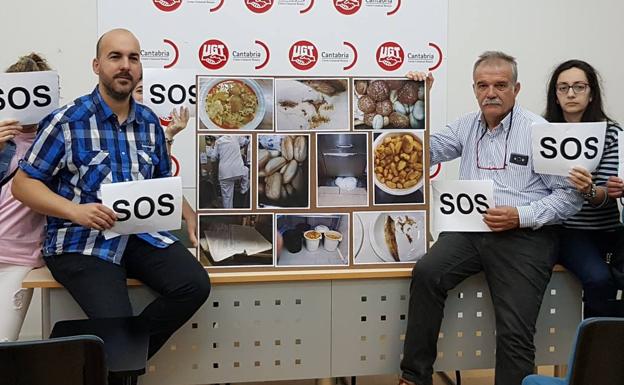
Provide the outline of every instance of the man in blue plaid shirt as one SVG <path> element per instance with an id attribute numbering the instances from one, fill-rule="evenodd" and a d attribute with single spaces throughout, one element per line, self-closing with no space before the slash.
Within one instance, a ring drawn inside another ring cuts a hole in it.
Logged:
<path id="1" fill-rule="evenodd" d="M 99 78 L 99 83 L 92 93 L 79 98 L 42 119 L 35 142 L 21 163 L 13 185 L 14 196 L 35 210 L 48 216 L 47 231 L 43 251 L 46 262 L 55 279 L 65 286 L 90 318 L 120 317 L 133 315 L 125 283 L 127 277 L 137 278 L 161 295 L 140 314 L 148 322 L 151 333 L 149 355 L 153 355 L 174 331 L 184 324 L 207 299 L 210 289 L 209 279 L 203 267 L 176 238 L 167 232 L 149 233 L 105 239 L 101 231 L 112 228 L 117 216 L 111 209 L 101 204 L 100 184 L 165 177 L 172 175 L 163 132 L 155 113 L 131 99 L 131 92 L 141 76 L 140 48 L 138 40 L 127 30 L 117 29 L 105 33 L 98 42 L 92 68 Z M 196 217 L 191 207 L 184 201 L 183 216 L 187 222 L 191 239 L 196 244 Z"/>

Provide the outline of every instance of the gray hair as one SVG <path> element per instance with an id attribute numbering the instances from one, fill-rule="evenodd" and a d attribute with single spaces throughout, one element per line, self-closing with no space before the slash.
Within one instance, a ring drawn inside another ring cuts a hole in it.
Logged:
<path id="1" fill-rule="evenodd" d="M 500 51 L 486 51 L 479 56 L 473 67 L 473 76 L 480 64 L 491 63 L 497 61 L 503 61 L 511 65 L 512 69 L 512 77 L 513 83 L 516 83 L 518 78 L 518 72 L 516 59 L 512 56 Z"/>

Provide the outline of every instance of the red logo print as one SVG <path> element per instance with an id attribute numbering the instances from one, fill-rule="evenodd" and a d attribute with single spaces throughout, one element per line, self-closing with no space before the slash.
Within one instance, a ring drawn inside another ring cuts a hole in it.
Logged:
<path id="1" fill-rule="evenodd" d="M 154 5 L 160 10 L 166 12 L 170 12 L 174 11 L 180 7 L 182 3 L 182 0 L 153 0 Z"/>
<path id="2" fill-rule="evenodd" d="M 351 15 L 356 13 L 360 9 L 362 5 L 361 0 L 334 0 L 334 5 L 337 10 L 341 13 L 345 15 Z"/>
<path id="3" fill-rule="evenodd" d="M 229 58 L 229 52 L 227 47 L 224 43 L 219 40 L 212 39 L 206 41 L 200 46 L 198 54 L 199 54 L 199 59 L 203 66 L 210 70 L 214 70 L 222 68 L 227 62 Z"/>
<path id="4" fill-rule="evenodd" d="M 289 59 L 291 63 L 296 69 L 303 70 L 308 70 L 312 68 L 316 63 L 318 59 L 318 53 L 316 48 L 313 43 L 308 41 L 302 40 L 297 42 L 292 45 L 289 51 Z"/>
<path id="5" fill-rule="evenodd" d="M 255 13 L 262 13 L 266 12 L 271 8 L 273 4 L 273 0 L 244 0 L 246 5 L 249 10 Z"/>
<path id="6" fill-rule="evenodd" d="M 396 70 L 400 68 L 404 61 L 404 52 L 402 48 L 397 43 L 391 42 L 386 42 L 379 47 L 376 52 L 376 58 L 377 62 L 381 68 L 387 71 L 392 71 Z"/>

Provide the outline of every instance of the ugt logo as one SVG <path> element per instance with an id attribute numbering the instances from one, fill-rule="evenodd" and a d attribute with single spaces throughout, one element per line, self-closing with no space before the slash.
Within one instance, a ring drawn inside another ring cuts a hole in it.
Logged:
<path id="1" fill-rule="evenodd" d="M 268 11 L 272 6 L 273 4 L 273 0 L 244 0 L 246 5 L 249 10 L 255 13 L 264 13 Z"/>
<path id="2" fill-rule="evenodd" d="M 318 60 L 318 52 L 314 44 L 308 41 L 302 40 L 297 42 L 292 45 L 289 51 L 289 59 L 291 63 L 296 69 L 303 70 L 309 70 L 315 65 Z"/>
<path id="3" fill-rule="evenodd" d="M 376 59 L 379 66 L 383 69 L 387 71 L 392 71 L 396 70 L 401 67 L 404 61 L 404 52 L 402 48 L 397 43 L 393 42 L 387 42 L 378 47 L 376 54 Z"/>
<path id="4" fill-rule="evenodd" d="M 170 12 L 174 11 L 180 7 L 182 3 L 182 0 L 153 0 L 154 5 L 160 10 L 166 12 Z"/>
<path id="5" fill-rule="evenodd" d="M 199 59 L 203 66 L 210 70 L 214 70 L 222 68 L 227 62 L 229 58 L 229 52 L 227 47 L 224 43 L 219 40 L 212 39 L 206 41 L 200 46 L 198 54 L 199 54 Z"/>
<path id="6" fill-rule="evenodd" d="M 362 5 L 361 0 L 334 0 L 334 5 L 337 10 L 341 13 L 345 15 L 351 15 L 356 13 L 360 9 Z"/>

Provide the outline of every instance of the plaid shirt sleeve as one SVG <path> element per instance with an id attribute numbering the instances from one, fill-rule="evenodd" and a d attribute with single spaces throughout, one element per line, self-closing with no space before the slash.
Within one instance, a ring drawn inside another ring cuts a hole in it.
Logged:
<path id="1" fill-rule="evenodd" d="M 65 142 L 62 127 L 52 116 L 40 123 L 40 130 L 33 144 L 19 164 L 19 167 L 32 178 L 40 180 L 48 183 L 51 179 L 65 163 Z"/>

